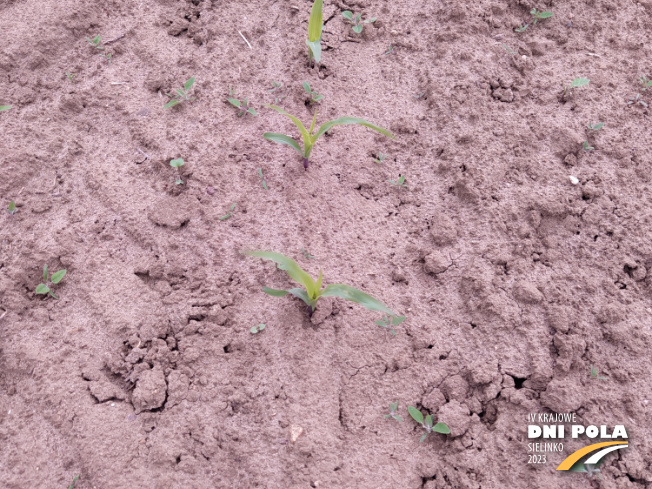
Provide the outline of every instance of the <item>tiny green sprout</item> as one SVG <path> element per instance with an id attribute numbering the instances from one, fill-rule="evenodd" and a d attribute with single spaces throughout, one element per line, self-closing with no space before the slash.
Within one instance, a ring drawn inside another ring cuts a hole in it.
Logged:
<path id="1" fill-rule="evenodd" d="M 92 39 L 87 37 L 85 38 L 91 46 L 99 50 L 102 50 L 106 49 L 104 47 L 100 45 L 101 41 L 101 37 L 102 36 L 98 35 Z"/>
<path id="2" fill-rule="evenodd" d="M 526 23 L 521 26 L 518 26 L 520 27 L 513 29 L 516 31 L 514 32 L 519 32 L 519 33 L 523 32 L 527 29 L 528 25 L 527 23 Z"/>
<path id="3" fill-rule="evenodd" d="M 641 99 L 641 95 L 640 93 L 635 96 L 636 97 L 631 97 L 627 103 L 627 105 L 640 105 L 647 108 L 648 104 Z"/>
<path id="4" fill-rule="evenodd" d="M 302 300 L 308 307 L 308 312 L 311 317 L 319 299 L 323 297 L 338 297 L 361 305 L 370 310 L 384 313 L 389 315 L 393 318 L 398 316 L 380 301 L 365 293 L 353 287 L 343 284 L 331 284 L 322 289 L 323 274 L 320 270 L 317 282 L 293 260 L 280 253 L 265 251 L 246 251 L 245 255 L 252 256 L 275 262 L 279 269 L 283 270 L 295 281 L 301 284 L 304 288 L 294 288 L 287 290 L 281 290 L 264 287 L 263 292 L 273 296 L 280 297 L 290 294 Z"/>
<path id="5" fill-rule="evenodd" d="M 399 177 L 397 181 L 390 180 L 386 180 L 392 185 L 405 188 L 409 188 L 407 184 L 405 182 L 406 177 L 399 174 Z"/>
<path id="6" fill-rule="evenodd" d="M 395 317 L 397 316 L 392 317 L 388 315 L 384 315 L 380 320 L 375 321 L 376 325 L 386 328 L 391 332 L 392 336 L 396 336 L 396 331 L 392 328 L 399 325 L 406 319 L 404 316 Z"/>
<path id="7" fill-rule="evenodd" d="M 553 16 L 553 13 L 548 11 L 540 12 L 535 8 L 534 8 L 530 11 L 530 12 L 532 16 L 533 14 L 534 20 L 533 24 L 536 24 L 538 20 L 541 20 L 549 18 Z"/>
<path id="8" fill-rule="evenodd" d="M 450 434 L 450 430 L 448 426 L 444 423 L 438 423 L 433 426 L 433 420 L 432 415 L 427 415 L 424 420 L 423 414 L 417 409 L 415 407 L 409 406 L 408 411 L 411 417 L 427 431 L 420 437 L 420 443 L 424 441 L 428 434 L 435 432 L 443 434 Z"/>
<path id="9" fill-rule="evenodd" d="M 286 112 L 280 107 L 273 105 L 266 105 L 281 114 L 289 117 L 301 133 L 304 145 L 303 151 L 299 144 L 292 138 L 284 134 L 267 132 L 263 134 L 263 138 L 276 143 L 288 145 L 297 151 L 303 158 L 304 169 L 308 170 L 309 159 L 313 146 L 321 136 L 333 127 L 339 125 L 346 125 L 355 124 L 364 126 L 392 138 L 395 138 L 389 131 L 360 118 L 348 117 L 343 117 L 323 123 L 314 134 L 317 111 L 315 111 L 311 126 L 309 132 L 304 126 L 302 122 L 296 117 Z"/>
<path id="10" fill-rule="evenodd" d="M 589 144 L 588 140 L 583 142 L 583 149 L 586 150 L 594 150 L 595 148 L 589 145 Z"/>
<path id="11" fill-rule="evenodd" d="M 596 124 L 589 123 L 587 127 L 588 127 L 589 130 L 593 131 L 597 131 L 601 129 L 604 125 L 604 124 L 605 123 L 601 122 Z"/>
<path id="12" fill-rule="evenodd" d="M 59 298 L 52 292 L 51 287 L 52 285 L 57 284 L 63 279 L 66 273 L 65 269 L 57 271 L 51 275 L 48 281 L 48 269 L 46 264 L 43 270 L 43 283 L 39 284 L 36 289 L 35 294 L 49 294 L 56 299 Z"/>
<path id="13" fill-rule="evenodd" d="M 362 33 L 364 24 L 373 23 L 378 19 L 375 17 L 367 20 L 361 21 L 361 13 L 354 17 L 352 12 L 347 10 L 342 12 L 343 17 L 345 17 L 352 26 L 352 30 L 356 33 Z"/>
<path id="14" fill-rule="evenodd" d="M 65 74 L 69 80 L 69 81 L 74 83 L 74 79 L 77 75 L 75 73 L 65 72 Z"/>
<path id="15" fill-rule="evenodd" d="M 380 164 L 386 159 L 387 155 L 388 154 L 382 154 L 379 150 L 377 158 L 376 157 L 373 161 L 376 163 Z"/>
<path id="16" fill-rule="evenodd" d="M 415 95 L 413 95 L 413 98 L 418 99 L 422 98 L 426 95 L 426 91 L 424 91 Z"/>
<path id="17" fill-rule="evenodd" d="M 398 411 L 399 401 L 397 401 L 393 403 L 390 403 L 390 413 L 383 416 L 386 418 L 391 418 L 396 420 L 400 422 L 403 422 L 403 418 L 399 415 L 398 416 Z"/>
<path id="18" fill-rule="evenodd" d="M 0 106 L 0 112 L 12 109 L 12 106 L 8 105 L 4 105 Z"/>
<path id="19" fill-rule="evenodd" d="M 590 80 L 586 78 L 579 77 L 572 80 L 572 81 L 569 86 L 563 86 L 563 92 L 562 96 L 565 98 L 567 94 L 569 94 L 572 89 L 588 85 L 590 81 Z"/>
<path id="20" fill-rule="evenodd" d="M 643 91 L 644 91 L 648 88 L 652 87 L 652 80 L 649 80 L 645 77 L 647 76 L 642 76 L 639 80 L 643 87 Z"/>
<path id="21" fill-rule="evenodd" d="M 76 483 L 78 480 L 80 476 L 78 475 L 73 478 L 72 483 L 68 488 L 69 489 L 75 489 Z"/>
<path id="22" fill-rule="evenodd" d="M 312 90 L 309 83 L 307 82 L 303 82 L 302 86 L 306 92 L 311 98 L 310 102 L 318 102 L 323 99 L 323 95 L 318 94 L 317 90 Z"/>
<path id="23" fill-rule="evenodd" d="M 391 43 L 388 48 L 384 53 L 384 55 L 388 55 L 393 53 L 395 48 Z"/>
<path id="24" fill-rule="evenodd" d="M 273 88 L 269 90 L 268 89 L 269 93 L 273 93 L 278 94 L 278 91 L 283 87 L 283 83 L 273 81 L 272 84 L 273 84 Z M 286 95 L 282 95 L 284 96 L 279 96 L 275 97 L 274 102 L 276 104 L 280 102 L 285 98 L 286 98 Z"/>
<path id="25" fill-rule="evenodd" d="M 310 254 L 305 248 L 301 248 L 302 255 L 307 259 L 314 259 L 315 257 L 315 256 Z"/>
<path id="26" fill-rule="evenodd" d="M 7 211 L 11 215 L 15 214 L 16 210 L 16 206 L 14 201 L 12 200 L 9 204 Z"/>
<path id="27" fill-rule="evenodd" d="M 230 218 L 233 217 L 233 212 L 236 206 L 236 203 L 234 203 L 229 209 L 225 215 L 218 218 L 220 220 L 225 220 Z"/>
<path id="28" fill-rule="evenodd" d="M 191 77 L 190 79 L 185 82 L 184 87 L 180 89 L 176 89 L 176 93 L 172 94 L 165 94 L 172 99 L 164 107 L 165 109 L 170 108 L 180 103 L 184 102 L 188 102 L 194 100 L 194 98 L 191 98 L 188 93 L 191 89 L 195 82 L 195 77 Z"/>
<path id="29" fill-rule="evenodd" d="M 266 327 L 266 325 L 262 323 L 258 325 L 251 328 L 250 331 L 252 334 L 256 334 L 263 331 Z"/>
<path id="30" fill-rule="evenodd" d="M 235 91 L 229 86 L 229 96 L 227 99 L 228 102 L 239 109 L 237 116 L 241 117 L 247 113 L 251 114 L 254 116 L 258 115 L 254 109 L 249 106 L 249 102 L 246 97 L 242 102 L 238 99 L 233 97 L 235 95 Z"/>
<path id="31" fill-rule="evenodd" d="M 603 380 L 607 380 L 607 378 L 606 377 L 602 377 L 598 375 L 598 369 L 594 368 L 593 365 L 590 365 L 590 376 L 592 379 Z"/>
<path id="32" fill-rule="evenodd" d="M 504 44 L 501 45 L 506 49 L 509 54 L 513 55 L 517 55 L 518 53 L 512 50 L 508 45 Z"/>
<path id="33" fill-rule="evenodd" d="M 309 61 L 312 62 L 313 58 L 316 63 L 320 63 L 321 57 L 321 41 L 323 25 L 323 13 L 322 9 L 323 5 L 323 0 L 315 0 L 312 7 L 308 27 L 308 39 L 306 42 L 309 48 Z"/>
<path id="34" fill-rule="evenodd" d="M 180 169 L 185 163 L 183 159 L 181 158 L 177 158 L 179 159 L 172 159 L 170 162 L 170 166 L 174 168 L 177 168 L 180 173 Z M 179 185 L 184 183 L 179 176 L 175 181 L 175 184 Z"/>
<path id="35" fill-rule="evenodd" d="M 108 60 L 108 61 L 110 65 L 111 61 L 112 53 L 108 53 L 109 52 L 105 53 L 99 53 L 99 56 L 101 56 Z"/>
<path id="36" fill-rule="evenodd" d="M 266 190 L 269 190 L 262 171 L 262 168 L 259 168 L 258 171 L 258 175 L 259 175 L 262 187 Z"/>

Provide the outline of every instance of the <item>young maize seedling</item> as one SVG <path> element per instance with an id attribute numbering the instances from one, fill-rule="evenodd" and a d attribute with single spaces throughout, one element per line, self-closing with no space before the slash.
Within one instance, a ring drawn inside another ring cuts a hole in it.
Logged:
<path id="1" fill-rule="evenodd" d="M 397 181 L 390 180 L 386 180 L 392 185 L 405 188 L 409 188 L 407 184 L 405 182 L 406 177 L 399 174 L 399 177 Z"/>
<path id="2" fill-rule="evenodd" d="M 11 201 L 7 209 L 8 213 L 11 215 L 15 214 L 16 210 L 16 206 L 14 201 Z"/>
<path id="3" fill-rule="evenodd" d="M 236 203 L 234 203 L 229 209 L 225 215 L 218 218 L 220 220 L 225 220 L 230 218 L 233 217 L 233 212 L 236 206 Z"/>
<path id="4" fill-rule="evenodd" d="M 252 116 L 257 116 L 256 112 L 253 108 L 249 107 L 249 103 L 247 97 L 242 101 L 233 97 L 235 95 L 235 91 L 233 91 L 229 86 L 229 93 L 230 97 L 227 98 L 227 101 L 239 109 L 237 116 L 241 117 L 247 113 L 254 115 Z"/>
<path id="5" fill-rule="evenodd" d="M 186 81 L 182 89 L 176 89 L 176 94 L 165 94 L 169 97 L 173 99 L 165 105 L 164 108 L 170 108 L 180 103 L 184 102 L 188 102 L 194 100 L 194 98 L 191 98 L 188 93 L 194 84 L 195 80 L 195 77 L 191 77 L 190 79 Z"/>
<path id="6" fill-rule="evenodd" d="M 258 172 L 261 182 L 262 187 L 266 190 L 269 190 L 263 175 L 262 168 L 260 168 L 259 167 Z"/>
<path id="7" fill-rule="evenodd" d="M 420 437 L 420 443 L 424 441 L 428 434 L 435 432 L 443 434 L 450 434 L 450 430 L 448 426 L 444 423 L 438 423 L 433 426 L 433 420 L 432 415 L 428 415 L 424 418 L 421 412 L 417 409 L 415 407 L 409 406 L 408 411 L 411 417 L 427 431 Z"/>
<path id="8" fill-rule="evenodd" d="M 323 99 L 323 95 L 318 94 L 317 90 L 312 90 L 309 83 L 307 82 L 303 82 L 303 87 L 306 92 L 311 98 L 310 102 L 318 102 Z"/>
<path id="9" fill-rule="evenodd" d="M 104 47 L 100 45 L 101 41 L 101 37 L 102 36 L 98 35 L 93 38 L 93 39 L 86 37 L 85 38 L 91 46 L 99 50 L 104 50 L 105 48 Z"/>
<path id="10" fill-rule="evenodd" d="M 607 378 L 606 377 L 602 377 L 598 375 L 598 369 L 594 368 L 592 364 L 590 367 L 590 376 L 592 379 L 603 380 L 607 380 Z"/>
<path id="11" fill-rule="evenodd" d="M 398 416 L 398 409 L 399 401 L 394 402 L 396 403 L 390 403 L 390 413 L 383 416 L 386 418 L 392 418 L 402 423 L 403 419 L 399 414 Z"/>
<path id="12" fill-rule="evenodd" d="M 363 29 L 364 24 L 373 23 L 378 19 L 375 17 L 367 20 L 361 21 L 361 13 L 354 17 L 352 12 L 347 10 L 342 12 L 342 14 L 348 21 L 352 26 L 352 30 L 356 33 L 361 33 Z"/>
<path id="13" fill-rule="evenodd" d="M 312 7 L 308 27 L 308 39 L 306 42 L 309 48 L 309 61 L 313 60 L 317 63 L 320 63 L 321 57 L 321 40 L 323 25 L 323 11 L 322 13 L 323 0 L 315 0 Z"/>
<path id="14" fill-rule="evenodd" d="M 12 106 L 6 105 L 2 105 L 4 106 L 0 106 L 0 112 L 12 109 Z"/>
<path id="15" fill-rule="evenodd" d="M 39 284 L 36 289 L 35 294 L 49 294 L 56 299 L 59 298 L 52 292 L 51 287 L 54 284 L 58 284 L 64 277 L 66 273 L 65 269 L 56 272 L 52 274 L 48 282 L 48 272 L 47 265 L 45 265 L 43 271 L 43 283 Z"/>
<path id="16" fill-rule="evenodd" d="M 181 158 L 177 158 L 179 159 L 174 159 L 170 161 L 170 166 L 177 169 L 180 173 L 180 169 L 185 163 L 183 159 Z M 179 175 L 175 181 L 175 184 L 179 185 L 184 183 L 180 177 L 180 175 Z"/>
<path id="17" fill-rule="evenodd" d="M 582 77 L 574 79 L 568 87 L 562 85 L 563 91 L 562 96 L 562 100 L 566 99 L 567 95 L 570 95 L 572 89 L 575 88 L 584 86 L 589 84 L 590 80 L 586 78 L 580 78 Z"/>
<path id="18" fill-rule="evenodd" d="M 652 87 L 652 80 L 649 80 L 645 77 L 647 76 L 642 76 L 639 80 L 641 83 L 644 91 L 648 88 Z"/>
<path id="19" fill-rule="evenodd" d="M 290 294 L 304 301 L 308 308 L 309 315 L 312 316 L 318 301 L 321 297 L 337 297 L 360 304 L 367 309 L 387 314 L 393 318 L 398 317 L 405 318 L 397 315 L 381 302 L 369 295 L 353 287 L 343 284 L 331 284 L 322 289 L 323 274 L 321 270 L 317 282 L 293 260 L 280 253 L 264 251 L 251 251 L 243 253 L 275 262 L 279 269 L 283 270 L 295 281 L 305 288 L 294 288 L 287 290 L 280 290 L 264 287 L 263 291 L 271 296 L 281 297 Z"/>
<path id="20" fill-rule="evenodd" d="M 401 324 L 406 318 L 402 316 L 398 317 L 392 317 L 388 315 L 384 315 L 382 319 L 375 321 L 376 325 L 386 328 L 391 332 L 392 336 L 394 336 L 397 334 L 393 328 Z"/>
<path id="21" fill-rule="evenodd" d="M 303 158 L 304 169 L 308 170 L 309 159 L 312 149 L 319 137 L 335 126 L 340 125 L 358 124 L 369 128 L 389 137 L 395 138 L 389 131 L 360 118 L 348 117 L 342 117 L 325 123 L 320 126 L 314 134 L 317 111 L 315 111 L 312 123 L 309 132 L 298 118 L 286 112 L 280 107 L 273 105 L 266 105 L 281 114 L 289 117 L 301 133 L 304 145 L 303 151 L 299 144 L 292 138 L 284 134 L 267 132 L 263 134 L 264 138 L 270 141 L 290 146 L 298 152 Z"/>
<path id="22" fill-rule="evenodd" d="M 256 334 L 263 331 L 266 327 L 267 326 L 263 323 L 260 323 L 260 324 L 251 328 L 250 331 L 252 334 Z"/>

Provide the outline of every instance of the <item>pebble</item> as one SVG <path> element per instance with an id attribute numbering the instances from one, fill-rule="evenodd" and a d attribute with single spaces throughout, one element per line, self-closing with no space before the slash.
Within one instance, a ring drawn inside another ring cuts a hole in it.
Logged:
<path id="1" fill-rule="evenodd" d="M 579 182 L 578 178 L 576 177 L 571 175 L 570 177 L 569 175 L 570 180 L 573 185 L 577 185 Z"/>
<path id="2" fill-rule="evenodd" d="M 297 440 L 303 433 L 303 428 L 297 425 L 291 425 L 290 428 L 290 439 L 293 444 L 297 441 Z"/>
<path id="3" fill-rule="evenodd" d="M 215 193 L 215 189 L 213 187 L 209 186 L 206 188 L 206 192 L 210 195 L 213 195 Z"/>

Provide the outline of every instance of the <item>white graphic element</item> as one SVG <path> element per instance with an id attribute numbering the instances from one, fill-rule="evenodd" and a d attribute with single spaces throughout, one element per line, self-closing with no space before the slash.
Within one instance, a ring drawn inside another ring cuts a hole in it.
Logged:
<path id="1" fill-rule="evenodd" d="M 626 445 L 617 445 L 615 446 L 611 446 L 603 449 L 597 452 L 584 462 L 584 465 L 594 465 L 598 463 L 601 459 L 609 453 L 616 450 L 629 447 Z"/>

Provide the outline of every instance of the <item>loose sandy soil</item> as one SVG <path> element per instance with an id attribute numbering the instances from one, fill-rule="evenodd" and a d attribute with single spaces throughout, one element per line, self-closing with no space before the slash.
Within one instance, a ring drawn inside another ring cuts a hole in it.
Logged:
<path id="1" fill-rule="evenodd" d="M 652 488 L 651 370 L 652 264 L 651 221 L 652 128 L 649 108 L 626 103 L 636 94 L 652 105 L 652 90 L 642 91 L 639 76 L 652 77 L 652 0 L 521 1 L 325 1 L 322 67 L 308 68 L 305 42 L 310 4 L 307 0 L 200 0 L 116 1 L 4 0 L 0 2 L 0 103 L 15 107 L 1 114 L 0 319 L 0 479 L 6 488 L 63 488 L 80 474 L 76 488 L 356 488 Z M 564 453 L 547 453 L 547 464 L 528 464 L 527 413 L 575 412 L 582 424 L 626 425 L 632 446 L 607 457 L 598 477 L 554 471 L 564 457 L 592 440 L 564 440 Z M 245 249 L 276 250 L 294 258 L 311 273 L 325 272 L 325 283 L 348 283 L 373 295 L 407 318 L 394 335 L 374 324 L 379 315 L 338 299 L 327 299 L 311 319 L 297 299 L 265 296 L 262 286 L 287 287 L 291 282 L 269 262 L 241 255 Z M 307 81 L 322 94 L 318 120 L 357 115 L 392 130 L 394 141 L 363 127 L 337 127 L 316 145 L 308 172 L 292 149 L 263 140 L 266 130 L 299 136 L 289 120 L 264 106 L 283 96 L 279 104 L 306 121 L 313 115 L 300 83 Z M 420 429 L 407 415 L 409 404 L 451 426 L 451 435 L 431 435 L 420 445 Z M 59 300 L 34 294 L 44 266 L 68 271 L 56 290 Z M 166 94 L 193 76 L 195 101 L 164 110 Z M 226 99 L 229 85 L 252 102 L 259 115 L 240 117 Z M 356 36 L 340 14 L 345 8 L 379 20 Z M 555 16 L 516 33 L 533 7 L 552 10 Z M 183 185 L 175 185 L 170 159 L 184 157 Z M 563 97 L 561 87 L 579 76 L 591 82 Z M 83 39 L 101 34 L 110 62 Z M 398 399 L 403 423 L 382 417 Z M 409 190 L 388 184 L 406 174 Z M 268 327 L 256 336 L 248 330 L 261 322 Z M 4 211 L 12 199 L 19 209 L 13 216 Z M 606 380 L 589 378 L 592 364 Z M 379 151 L 389 155 L 380 165 L 372 160 Z M 262 188 L 257 169 L 262 168 L 269 191 Z M 284 83 L 281 90 L 271 94 L 272 81 Z M 590 135 L 588 123 L 606 123 Z M 233 217 L 219 220 L 235 202 Z"/>

